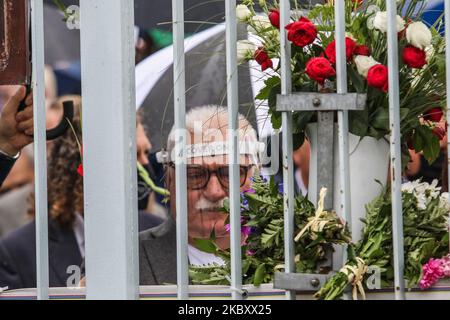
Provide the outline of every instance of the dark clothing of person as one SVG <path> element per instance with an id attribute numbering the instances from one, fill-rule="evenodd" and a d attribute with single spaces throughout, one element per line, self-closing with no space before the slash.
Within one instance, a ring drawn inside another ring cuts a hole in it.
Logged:
<path id="1" fill-rule="evenodd" d="M 15 162 L 15 161 L 7 159 L 1 155 L 0 156 L 0 188 L 12 168 Z"/>
<path id="2" fill-rule="evenodd" d="M 156 228 L 150 229 L 140 233 L 139 238 L 139 259 L 140 281 L 140 285 L 152 285 L 177 284 L 177 268 L 176 245 L 176 229 L 175 224 L 172 218 L 168 218 L 168 220 Z"/>
<path id="3" fill-rule="evenodd" d="M 36 251 L 35 228 L 35 220 L 12 232 L 0 241 L 0 287 L 8 287 L 8 289 L 31 288 L 36 288 Z M 51 219 L 49 222 L 48 235 L 49 233 L 49 281 L 50 287 L 66 287 L 68 278 L 74 274 L 72 270 L 68 270 L 68 266 L 74 266 L 81 267 L 83 261 L 74 231 L 71 227 L 65 228 L 61 227 L 56 221 Z M 139 231 L 155 227 L 162 223 L 162 219 L 141 211 L 139 214 Z"/>

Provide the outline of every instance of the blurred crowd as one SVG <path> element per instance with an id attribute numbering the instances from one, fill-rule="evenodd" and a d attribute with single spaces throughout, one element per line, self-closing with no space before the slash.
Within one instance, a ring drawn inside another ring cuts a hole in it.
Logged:
<path id="1" fill-rule="evenodd" d="M 71 100 L 74 104 L 74 116 L 70 128 L 64 135 L 53 141 L 47 142 L 48 170 L 48 196 L 50 261 L 51 267 L 50 286 L 66 287 L 68 265 L 82 266 L 84 257 L 84 222 L 82 151 L 82 136 L 81 123 L 82 105 L 79 62 L 66 63 L 66 72 L 60 72 L 61 62 L 57 67 L 47 66 L 45 72 L 45 96 L 47 116 L 47 129 L 53 128 L 63 121 L 63 102 Z M 5 284 L 12 288 L 35 287 L 35 229 L 34 220 L 35 210 L 33 145 L 24 148 L 0 189 L 0 288 Z M 161 196 L 154 193 L 138 174 L 139 231 L 151 230 L 171 219 L 170 209 Z M 155 153 L 160 150 L 152 149 L 152 136 L 157 132 L 149 132 L 147 126 L 138 110 L 136 125 L 137 160 L 145 169 L 150 177 L 160 186 L 165 186 L 165 172 L 162 164 L 157 162 Z M 420 178 L 428 182 L 438 179 L 440 184 L 448 191 L 448 185 L 446 167 L 447 151 L 445 139 L 442 139 L 440 155 L 436 162 L 429 164 L 422 154 L 411 153 L 411 161 L 404 175 L 405 181 Z M 160 49 L 171 44 L 171 33 L 159 30 L 146 30 L 136 27 L 135 33 L 136 47 L 136 65 Z M 308 190 L 310 150 L 308 139 L 293 154 L 296 193 L 306 195 Z M 0 109 L 16 93 L 17 87 L 4 85 L 0 90 Z M 210 200 L 215 197 L 222 199 L 227 193 L 216 194 L 218 189 L 224 187 L 222 179 L 218 185 L 208 189 L 210 194 L 204 193 L 211 203 L 220 203 Z M 226 180 L 228 174 L 216 169 L 200 173 L 207 177 L 204 187 L 209 183 L 212 173 Z M 142 274 L 155 274 L 152 270 L 144 268 Z M 194 249 L 190 249 L 190 258 L 198 254 Z M 281 181 L 281 166 L 276 178 Z M 152 278 L 145 283 L 159 282 Z M 241 187 L 248 183 L 245 178 Z M 202 204 L 207 200 L 197 200 Z M 200 254 L 200 260 L 206 258 Z M 441 125 L 445 125 L 444 118 Z"/>

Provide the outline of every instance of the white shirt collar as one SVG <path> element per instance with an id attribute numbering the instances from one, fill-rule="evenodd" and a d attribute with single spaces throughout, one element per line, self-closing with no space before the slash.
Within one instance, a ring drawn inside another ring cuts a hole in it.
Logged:
<path id="1" fill-rule="evenodd" d="M 213 254 L 202 251 L 188 244 L 188 253 L 189 261 L 190 265 L 198 266 L 209 265 L 215 263 L 219 265 L 225 265 L 225 264 L 224 260 L 217 256 Z"/>

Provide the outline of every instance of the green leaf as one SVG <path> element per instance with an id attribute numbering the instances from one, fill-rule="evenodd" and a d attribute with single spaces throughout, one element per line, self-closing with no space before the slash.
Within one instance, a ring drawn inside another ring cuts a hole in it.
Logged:
<path id="1" fill-rule="evenodd" d="M 264 81 L 265 87 L 261 89 L 255 99 L 260 100 L 267 100 L 273 87 L 279 86 L 281 83 L 281 81 L 279 77 L 277 76 L 273 76 Z"/>
<path id="2" fill-rule="evenodd" d="M 440 146 L 439 139 L 433 135 L 428 141 L 423 150 L 423 154 L 424 156 L 427 160 L 429 164 L 431 164 L 435 162 L 438 157 L 440 153 Z"/>
<path id="3" fill-rule="evenodd" d="M 260 264 L 256 270 L 255 273 L 253 281 L 253 285 L 256 286 L 260 286 L 264 279 L 266 271 L 265 268 L 265 264 L 263 263 L 264 264 Z"/>
<path id="4" fill-rule="evenodd" d="M 366 80 L 356 72 L 358 71 L 356 70 L 351 66 L 348 66 L 347 68 L 348 74 L 351 80 L 351 81 L 355 88 L 357 93 L 366 93 Z"/>
<path id="5" fill-rule="evenodd" d="M 195 245 L 199 250 L 209 253 L 213 253 L 213 254 L 217 253 L 218 249 L 218 248 L 214 242 L 210 240 L 206 239 L 194 239 Z"/>

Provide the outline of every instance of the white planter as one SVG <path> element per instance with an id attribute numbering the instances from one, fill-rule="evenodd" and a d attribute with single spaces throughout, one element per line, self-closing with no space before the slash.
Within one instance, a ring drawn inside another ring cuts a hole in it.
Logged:
<path id="1" fill-rule="evenodd" d="M 389 143 L 383 139 L 379 140 L 370 137 L 366 137 L 361 140 L 358 136 L 349 133 L 349 145 L 350 157 L 349 161 L 350 177 L 350 189 L 352 224 L 352 235 L 353 241 L 358 241 L 361 236 L 361 231 L 364 224 L 359 220 L 365 216 L 365 205 L 373 200 L 381 191 L 381 187 L 377 180 L 386 185 L 389 167 Z M 309 190 L 317 190 L 317 124 L 309 124 L 307 130 L 307 134 L 311 144 L 311 154 L 309 178 Z M 339 154 L 337 125 L 335 125 L 334 144 L 334 199 L 333 203 L 334 209 L 337 213 L 342 214 L 340 206 L 340 198 L 338 193 L 340 181 L 339 168 Z M 317 196 L 316 192 L 308 192 L 308 199 L 317 205 Z"/>

